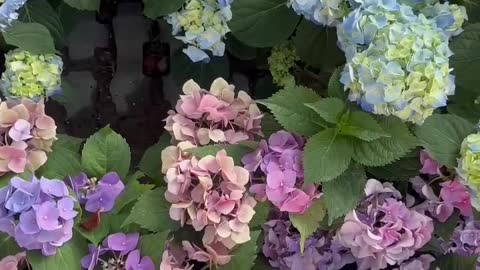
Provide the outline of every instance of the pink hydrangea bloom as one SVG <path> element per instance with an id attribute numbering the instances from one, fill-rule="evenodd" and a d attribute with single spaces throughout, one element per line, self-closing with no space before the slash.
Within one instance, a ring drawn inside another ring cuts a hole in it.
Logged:
<path id="1" fill-rule="evenodd" d="M 0 102 L 0 137 L 3 138 L 0 142 L 0 175 L 10 172 L 21 173 L 26 169 L 33 171 L 37 169 L 46 162 L 47 158 L 46 152 L 51 151 L 51 146 L 56 138 L 56 126 L 54 120 L 45 114 L 44 104 L 42 102 L 36 103 L 27 99 L 20 100 L 11 100 Z"/>
<path id="2" fill-rule="evenodd" d="M 250 230 L 248 225 L 254 214 L 256 200 L 246 194 L 246 186 L 250 178 L 248 171 L 241 167 L 235 166 L 232 158 L 227 155 L 225 150 L 220 151 L 214 156 L 209 155 L 199 159 L 184 152 L 188 148 L 194 146 L 188 142 L 182 142 L 177 147 L 171 146 L 162 151 L 163 170 L 166 174 L 167 190 L 165 194 L 166 199 L 172 204 L 170 210 L 170 217 L 180 222 L 182 226 L 186 224 L 192 225 L 195 230 L 200 231 L 204 230 L 203 241 L 204 246 L 210 255 L 210 259 L 216 263 L 220 264 L 225 261 L 217 258 L 209 251 L 210 247 L 215 250 L 221 245 L 229 250 L 238 244 L 244 243 L 250 240 Z"/>
<path id="3" fill-rule="evenodd" d="M 260 127 L 262 115 L 258 107 L 248 94 L 241 90 L 235 98 L 234 86 L 228 84 L 223 78 L 218 78 L 212 84 L 209 91 L 200 88 L 200 86 L 191 79 L 183 85 L 183 93 L 177 103 L 174 111 L 169 111 L 169 115 L 166 120 L 166 124 L 165 129 L 171 133 L 173 138 L 178 142 L 183 141 L 188 141 L 195 145 L 206 145 L 212 141 L 216 143 L 235 143 L 253 138 L 254 134 L 261 134 Z"/>
<path id="4" fill-rule="evenodd" d="M 374 179 L 370 179 L 367 184 L 366 191 L 367 196 L 361 204 L 359 208 L 347 214 L 345 218 L 344 223 L 337 233 L 336 237 L 343 246 L 349 248 L 353 255 L 357 259 L 358 269 L 362 270 L 367 269 L 371 269 L 376 270 L 385 268 L 389 265 L 395 265 L 400 264 L 414 255 L 416 250 L 420 249 L 431 239 L 433 230 L 433 224 L 432 219 L 414 210 L 408 208 L 404 203 L 399 200 L 398 193 L 391 185 L 382 184 Z M 372 187 L 376 187 L 377 193 L 371 193 Z"/>
<path id="5" fill-rule="evenodd" d="M 441 222 L 445 222 L 452 214 L 455 209 L 458 209 L 463 216 L 472 216 L 472 208 L 469 194 L 467 189 L 459 180 L 448 181 L 440 183 L 441 188 L 439 196 L 435 195 L 433 190 L 421 177 L 415 177 L 410 180 L 414 189 L 425 198 L 425 201 L 413 207 L 420 212 L 428 212 L 433 217 L 437 219 Z"/>
<path id="6" fill-rule="evenodd" d="M 21 253 L 19 253 L 14 256 L 7 256 L 0 260 L 0 269 L 3 270 L 16 270 L 18 269 L 18 265 L 25 259 L 26 255 L 25 251 Z"/>
<path id="7" fill-rule="evenodd" d="M 421 150 L 423 151 L 420 151 L 420 161 L 422 165 L 422 167 L 420 170 L 421 173 L 426 174 L 434 175 L 438 174 L 439 170 L 441 166 L 434 160 L 431 158 L 425 150 Z"/>
<path id="8" fill-rule="evenodd" d="M 303 180 L 302 151 L 305 142 L 303 138 L 294 135 L 285 131 L 280 131 L 271 135 L 267 142 L 262 139 L 256 151 L 245 155 L 242 159 L 245 168 L 258 177 L 251 186 L 249 190 L 254 195 L 256 199 L 263 201 L 267 199 L 282 211 L 294 213 L 303 213 L 311 204 L 313 199 L 319 197 L 316 185 L 305 185 Z"/>

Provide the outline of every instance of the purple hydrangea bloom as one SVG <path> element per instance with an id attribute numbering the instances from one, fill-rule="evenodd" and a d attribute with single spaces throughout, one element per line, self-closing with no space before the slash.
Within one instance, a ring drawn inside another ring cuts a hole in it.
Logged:
<path id="1" fill-rule="evenodd" d="M 312 270 L 336 270 L 340 269 L 344 266 L 355 261 L 350 251 L 340 245 L 323 231 L 319 230 L 312 235 L 306 240 L 303 255 L 300 251 L 300 234 L 294 230 L 289 221 L 281 220 L 272 220 L 264 224 L 265 236 L 264 243 L 262 249 L 263 253 L 268 259 L 271 266 L 283 270 L 297 269 Z"/>
<path id="2" fill-rule="evenodd" d="M 359 270 L 373 269 L 374 270 L 383 269 L 390 265 L 398 265 L 412 257 L 415 253 L 415 251 L 421 248 L 431 239 L 433 231 L 433 220 L 427 216 L 407 207 L 400 199 L 400 194 L 391 184 L 387 183 L 383 184 L 374 179 L 370 179 L 367 183 L 365 189 L 366 198 L 360 203 L 360 206 L 346 215 L 344 223 L 337 233 L 336 238 L 344 247 L 349 248 L 356 259 Z"/>
<path id="3" fill-rule="evenodd" d="M 244 156 L 242 160 L 245 169 L 259 176 L 260 181 L 254 181 L 250 189 L 251 193 L 255 194 L 256 199 L 263 201 L 267 199 L 282 211 L 296 213 L 303 213 L 310 206 L 313 199 L 320 196 L 316 191 L 316 186 L 312 185 L 303 185 L 303 180 L 304 176 L 302 162 L 303 147 L 305 143 L 303 138 L 284 131 L 280 131 L 271 135 L 267 142 L 262 139 L 257 150 Z"/>
<path id="4" fill-rule="evenodd" d="M 93 270 L 97 265 L 102 267 L 102 269 L 115 270 L 154 270 L 155 268 L 154 264 L 150 257 L 146 256 L 141 257 L 140 252 L 137 248 L 139 237 L 138 233 L 127 234 L 117 233 L 108 236 L 103 242 L 101 246 L 97 247 L 93 245 L 88 245 L 89 253 L 81 259 L 81 268 L 89 270 Z"/>
<path id="5" fill-rule="evenodd" d="M 97 182 L 95 178 L 90 179 L 83 173 L 76 177 L 69 177 L 66 181 L 68 185 L 72 188 L 80 203 L 85 205 L 85 210 L 92 213 L 101 212 L 108 212 L 112 210 L 116 200 L 125 187 L 118 174 L 114 172 L 109 172 L 101 180 Z"/>
<path id="6" fill-rule="evenodd" d="M 42 177 L 40 180 L 35 177 L 31 177 L 30 181 L 26 181 L 18 177 L 13 177 L 10 181 L 9 185 L 0 190 L 0 232 L 3 232 L 14 238 L 19 246 L 27 250 L 41 250 L 43 255 L 48 256 L 55 254 L 57 249 L 72 238 L 73 220 L 78 214 L 74 209 L 74 202 L 73 198 L 69 196 L 67 187 L 61 180 L 50 180 Z"/>

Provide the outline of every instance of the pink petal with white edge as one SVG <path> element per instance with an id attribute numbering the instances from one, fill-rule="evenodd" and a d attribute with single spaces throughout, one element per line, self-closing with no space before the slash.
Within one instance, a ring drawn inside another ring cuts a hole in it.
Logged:
<path id="1" fill-rule="evenodd" d="M 234 169 L 236 176 L 236 183 L 243 186 L 247 184 L 249 182 L 250 176 L 249 172 L 245 169 L 241 167 L 237 166 L 235 166 Z"/>
<path id="2" fill-rule="evenodd" d="M 217 233 L 220 237 L 225 238 L 229 237 L 231 233 L 230 227 L 228 222 L 225 219 L 224 221 L 220 223 L 220 224 L 217 228 Z"/>
<path id="3" fill-rule="evenodd" d="M 215 157 L 211 155 L 208 155 L 199 160 L 198 166 L 202 169 L 205 170 L 207 170 L 212 173 L 218 173 L 218 172 L 220 169 L 220 167 Z"/>
<path id="4" fill-rule="evenodd" d="M 238 210 L 237 211 L 237 217 L 241 223 L 248 223 L 252 218 L 255 213 L 254 209 L 249 205 L 247 204 L 241 204 Z"/>
<path id="5" fill-rule="evenodd" d="M 244 226 L 246 227 L 240 232 L 232 232 L 231 236 L 230 238 L 235 242 L 239 244 L 241 244 L 247 242 L 251 239 L 250 236 L 250 230 L 248 226 Z"/>

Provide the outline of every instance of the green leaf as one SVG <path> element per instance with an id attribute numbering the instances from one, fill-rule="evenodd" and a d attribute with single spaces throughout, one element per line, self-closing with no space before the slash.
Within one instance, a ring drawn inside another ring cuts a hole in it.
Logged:
<path id="1" fill-rule="evenodd" d="M 270 265 L 268 261 L 265 257 L 261 256 L 260 256 L 258 257 L 257 257 L 252 268 L 252 270 L 272 270 L 275 269 L 271 266 Z"/>
<path id="2" fill-rule="evenodd" d="M 306 103 L 311 103 L 320 100 L 320 97 L 312 90 L 308 88 L 300 86 L 298 86 L 292 89 L 285 89 L 281 90 L 266 100 L 259 102 L 267 106 L 271 111 L 277 121 L 287 130 L 292 132 L 296 132 L 302 135 L 310 136 L 316 133 L 323 128 L 323 120 L 319 115 L 309 108 L 304 105 Z"/>
<path id="3" fill-rule="evenodd" d="M 164 199 L 165 188 L 158 188 L 146 192 L 140 197 L 133 207 L 130 214 L 123 223 L 121 227 L 134 223 L 140 225 L 140 227 L 154 232 L 159 232 L 167 230 L 173 230 L 179 226 L 178 222 L 171 220 L 169 214 L 170 203 Z"/>
<path id="4" fill-rule="evenodd" d="M 252 231 L 250 234 L 251 240 L 245 243 L 240 245 L 231 252 L 232 257 L 231 261 L 227 264 L 222 266 L 219 266 L 215 269 L 220 270 L 251 270 L 253 266 L 258 253 L 257 250 L 257 239 L 259 238 L 261 231 Z"/>
<path id="5" fill-rule="evenodd" d="M 3 258 L 7 256 L 15 255 L 23 250 L 16 244 L 15 239 L 3 233 L 1 234 L 0 235 L 0 258 Z"/>
<path id="6" fill-rule="evenodd" d="M 352 164 L 345 172 L 334 180 L 322 184 L 323 197 L 323 201 L 328 213 L 328 222 L 330 226 L 335 219 L 344 215 L 356 207 L 356 206 L 364 194 L 364 190 L 367 179 L 364 169 L 359 164 Z"/>
<path id="7" fill-rule="evenodd" d="M 143 0 L 144 6 L 144 15 L 149 18 L 153 20 L 154 20 L 160 17 L 167 15 L 176 11 L 180 9 L 185 2 L 184 0 L 170 0 L 166 1 L 152 0 Z"/>
<path id="8" fill-rule="evenodd" d="M 258 227 L 260 230 L 262 225 L 266 222 L 271 209 L 271 205 L 267 202 L 258 202 L 254 209 L 255 213 L 252 219 L 249 224 L 249 227 L 254 229 Z"/>
<path id="9" fill-rule="evenodd" d="M 468 22 L 471 23 L 475 23 L 480 22 L 480 3 L 476 0 L 463 0 L 462 3 L 465 7 L 467 11 L 468 17 Z"/>
<path id="10" fill-rule="evenodd" d="M 82 165 L 87 175 L 91 176 L 100 177 L 109 172 L 113 171 L 118 173 L 121 179 L 125 178 L 129 170 L 131 158 L 129 146 L 123 137 L 116 133 L 108 126 L 103 128 L 88 138 L 84 146 L 82 153 Z"/>
<path id="11" fill-rule="evenodd" d="M 149 147 L 145 152 L 139 164 L 139 169 L 143 172 L 149 177 L 155 180 L 156 183 L 159 183 L 163 181 L 163 177 L 161 171 L 162 166 L 161 153 L 166 147 L 170 145 L 170 141 L 171 137 L 168 133 L 164 133 L 159 139 L 157 143 Z"/>
<path id="12" fill-rule="evenodd" d="M 154 185 L 148 184 L 141 184 L 136 180 L 138 179 L 134 179 L 130 181 L 129 181 L 126 186 L 124 191 L 121 194 L 116 200 L 114 210 L 113 208 L 112 213 L 118 213 L 128 205 L 136 200 L 146 192 L 150 190 L 154 187 Z"/>
<path id="13" fill-rule="evenodd" d="M 453 168 L 457 166 L 457 158 L 460 154 L 461 143 L 465 137 L 474 132 L 474 125 L 465 120 L 464 119 L 454 115 L 445 115 L 435 114 L 426 119 L 423 125 L 417 128 L 416 133 L 417 136 L 420 140 L 422 145 L 433 159 L 443 165 Z"/>
<path id="14" fill-rule="evenodd" d="M 430 268 L 432 270 L 438 269 L 443 270 L 476 270 L 477 256 L 473 256 L 467 257 L 450 253 L 445 255 L 441 256 L 435 261 L 432 264 Z"/>
<path id="15" fill-rule="evenodd" d="M 480 23 L 476 23 L 465 26 L 463 33 L 453 39 L 450 43 L 449 47 L 453 51 L 453 55 L 450 59 L 450 64 L 453 69 L 453 72 L 455 76 L 455 83 L 458 85 L 466 88 L 479 89 L 480 85 L 480 76 L 478 76 L 476 71 L 480 69 Z"/>
<path id="16" fill-rule="evenodd" d="M 308 20 L 304 19 L 301 22 L 296 31 L 296 36 L 294 37 L 294 41 L 297 53 L 302 61 L 316 68 L 324 70 L 334 70 L 335 67 L 345 62 L 344 53 L 337 47 L 337 36 L 335 28 L 320 26 L 314 24 Z"/>
<path id="17" fill-rule="evenodd" d="M 305 241 L 310 235 L 316 231 L 319 226 L 320 221 L 322 221 L 326 213 L 326 209 L 325 208 L 322 200 L 317 200 L 302 214 L 296 214 L 290 213 L 289 216 L 290 220 L 295 228 L 299 231 L 300 235 L 300 249 L 303 254 Z"/>
<path id="18" fill-rule="evenodd" d="M 417 145 L 417 140 L 411 133 L 406 125 L 399 118 L 393 117 L 380 117 L 379 123 L 383 130 L 389 133 L 390 137 L 383 137 L 371 142 L 362 141 L 358 140 L 357 142 L 353 143 L 354 147 L 354 152 L 353 159 L 363 165 L 374 167 L 390 164 L 404 156 Z"/>
<path id="19" fill-rule="evenodd" d="M 103 240 L 110 232 L 114 232 L 111 229 L 112 225 L 111 224 L 118 221 L 114 220 L 114 218 L 118 218 L 118 216 L 111 215 L 107 214 L 101 214 L 100 221 L 100 223 L 98 227 L 91 231 L 87 231 L 82 228 L 78 226 L 75 226 L 74 229 L 82 236 L 91 243 L 96 246 L 103 241 Z"/>
<path id="20" fill-rule="evenodd" d="M 304 104 L 309 107 L 319 114 L 322 118 L 328 122 L 333 123 L 338 123 L 341 117 L 344 113 L 346 108 L 345 103 L 341 100 L 337 98 L 324 98 L 314 103 L 310 103 Z"/>
<path id="21" fill-rule="evenodd" d="M 328 94 L 330 97 L 334 97 L 338 98 L 342 100 L 346 100 L 347 98 L 347 93 L 344 89 L 343 85 L 340 81 L 341 73 L 343 69 L 343 66 L 341 67 L 336 68 L 329 80 L 328 85 Z"/>
<path id="22" fill-rule="evenodd" d="M 37 270 L 81 270 L 80 261 L 82 257 L 86 255 L 87 249 L 85 241 L 81 238 L 73 237 L 75 238 L 67 242 L 61 247 L 58 249 L 56 254 L 48 257 L 42 255 L 40 251 L 27 251 L 27 257 L 31 265 L 32 269 Z"/>
<path id="23" fill-rule="evenodd" d="M 72 7 L 81 10 L 85 10 L 96 11 L 99 9 L 100 5 L 100 0 L 65 0 L 63 1 Z"/>
<path id="24" fill-rule="evenodd" d="M 285 0 L 242 0 L 232 2 L 232 12 L 233 16 L 229 24 L 232 34 L 240 41 L 250 46 L 257 47 L 270 47 L 280 43 L 288 38 L 292 34 L 296 27 L 300 17 L 295 14 L 293 10 L 287 7 Z"/>
<path id="25" fill-rule="evenodd" d="M 47 178 L 54 179 L 62 179 L 68 176 L 76 176 L 82 171 L 82 167 L 80 161 L 80 156 L 79 151 L 80 145 L 82 141 L 81 139 L 64 135 L 58 135 L 58 140 L 54 143 L 52 147 L 52 151 L 48 154 L 48 158 L 46 163 L 38 169 L 38 173 L 43 176 Z"/>
<path id="26" fill-rule="evenodd" d="M 64 31 L 62 23 L 58 14 L 49 3 L 45 0 L 28 0 L 22 8 L 19 13 L 19 20 L 25 22 L 38 23 L 43 25 L 47 28 L 54 39 L 59 46 L 63 46 L 65 42 L 64 35 Z"/>
<path id="27" fill-rule="evenodd" d="M 7 44 L 15 46 L 22 50 L 28 51 L 33 54 L 51 54 L 56 52 L 53 40 L 48 29 L 41 24 L 37 23 L 20 23 L 18 22 L 7 28 L 5 32 L 3 32 L 3 36 Z"/>
<path id="28" fill-rule="evenodd" d="M 435 222 L 434 230 L 434 234 L 435 234 L 440 237 L 446 241 L 449 241 L 456 227 L 457 227 L 460 216 L 460 212 L 456 209 L 451 216 L 444 222 L 443 223 L 439 222 Z"/>
<path id="29" fill-rule="evenodd" d="M 167 230 L 162 232 L 154 234 L 142 235 L 139 242 L 140 246 L 140 249 L 142 256 L 149 256 L 155 264 L 155 269 L 159 269 L 162 259 L 162 255 L 164 251 L 164 246 L 169 236 L 170 231 Z"/>
<path id="30" fill-rule="evenodd" d="M 244 43 L 240 42 L 237 38 L 230 33 L 227 36 L 225 43 L 226 43 L 226 47 L 227 51 L 231 53 L 232 55 L 241 60 L 252 60 L 256 58 L 257 54 L 257 49 L 244 44 Z"/>
<path id="31" fill-rule="evenodd" d="M 450 98 L 447 107 L 448 112 L 450 113 L 466 119 L 473 123 L 477 123 L 480 118 L 480 88 L 474 89 L 468 89 L 461 87 L 456 87 L 454 96 Z"/>
<path id="32" fill-rule="evenodd" d="M 264 113 L 264 115 L 262 119 L 262 132 L 265 138 L 269 138 L 272 134 L 281 130 L 282 130 L 282 127 L 275 119 L 270 113 Z"/>
<path id="33" fill-rule="evenodd" d="M 192 154 L 198 158 L 202 158 L 209 155 L 215 156 L 218 151 L 225 150 L 227 153 L 227 155 L 233 158 L 236 165 L 241 165 L 241 158 L 246 154 L 255 151 L 256 147 L 252 147 L 246 144 L 246 142 L 242 142 L 239 144 L 233 144 L 227 145 L 221 144 L 209 145 L 201 147 L 191 148 L 184 150 L 187 152 Z"/>
<path id="34" fill-rule="evenodd" d="M 341 134 L 353 136 L 362 140 L 367 141 L 372 141 L 382 137 L 390 137 L 390 134 L 382 129 L 382 128 L 372 116 L 367 113 L 360 111 L 355 111 L 350 114 L 346 124 L 341 127 L 340 132 Z"/>
<path id="35" fill-rule="evenodd" d="M 405 156 L 400 159 L 399 160 L 385 166 L 379 167 L 368 167 L 367 171 L 378 179 L 382 179 L 390 181 L 408 181 L 412 177 L 418 175 L 421 168 L 419 160 L 419 152 L 417 148 L 416 150 L 412 151 Z"/>
<path id="36" fill-rule="evenodd" d="M 317 134 L 310 138 L 305 146 L 303 160 L 304 160 L 305 180 L 310 183 L 317 183 L 329 181 L 339 176 L 348 168 L 353 152 L 353 147 L 352 142 L 345 137 L 337 135 L 336 130 L 332 129 L 327 129 Z"/>
<path id="37" fill-rule="evenodd" d="M 190 58 L 182 52 L 181 48 L 177 50 L 172 57 L 171 64 L 171 71 L 174 81 L 180 86 L 189 80 L 192 79 L 202 87 L 205 89 L 209 89 L 212 82 L 218 77 L 227 78 L 229 77 L 229 63 L 227 57 L 212 57 L 208 63 L 200 62 L 193 63 Z"/>

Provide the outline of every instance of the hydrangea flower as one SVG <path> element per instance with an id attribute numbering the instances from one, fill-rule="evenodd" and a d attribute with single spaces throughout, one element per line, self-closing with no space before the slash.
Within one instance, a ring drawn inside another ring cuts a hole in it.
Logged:
<path id="1" fill-rule="evenodd" d="M 56 179 L 50 180 L 42 177 L 40 180 L 35 177 L 31 177 L 30 181 L 26 181 L 18 177 L 13 177 L 10 181 L 9 185 L 0 190 L 0 231 L 7 234 L 14 239 L 20 247 L 29 250 L 41 250 L 43 255 L 48 256 L 55 254 L 57 249 L 72 238 L 72 231 L 74 223 L 74 219 L 78 213 L 74 209 L 74 199 L 69 196 L 67 187 L 64 182 Z"/>
<path id="2" fill-rule="evenodd" d="M 274 83 L 282 87 L 295 86 L 295 80 L 294 75 L 290 74 L 290 70 L 295 66 L 295 61 L 299 60 L 299 58 L 296 54 L 295 48 L 291 42 L 272 47 L 271 54 L 268 58 L 269 67 Z"/>
<path id="3" fill-rule="evenodd" d="M 1 89 L 5 96 L 10 97 L 21 97 L 39 99 L 46 96 L 50 96 L 59 92 L 60 90 L 61 75 L 63 68 L 63 64 L 62 60 L 59 56 L 52 54 L 44 54 L 35 55 L 28 52 L 17 49 L 6 54 L 6 59 L 5 64 L 6 70 L 3 72 L 0 84 Z"/>
<path id="4" fill-rule="evenodd" d="M 436 31 L 426 19 L 421 17 L 414 23 L 393 23 L 381 31 L 366 50 L 356 53 L 346 66 L 342 74 L 341 81 L 349 91 L 349 99 L 359 103 L 363 110 L 377 114 L 394 115 L 405 121 L 409 121 L 421 125 L 425 119 L 432 114 L 435 109 L 446 105 L 447 96 L 455 94 L 454 76 L 450 74 L 449 58 L 453 54 L 448 47 L 448 41 L 445 35 Z"/>
<path id="5" fill-rule="evenodd" d="M 190 263 L 190 259 L 187 257 L 187 253 L 182 247 L 178 248 L 173 245 L 169 242 L 167 242 L 166 247 L 162 255 L 162 260 L 160 266 L 160 270 L 191 270 L 194 265 Z"/>
<path id="6" fill-rule="evenodd" d="M 201 89 L 199 85 L 192 80 L 185 83 L 183 87 L 183 92 L 175 107 L 176 111 L 168 111 L 169 115 L 166 121 L 165 129 L 170 132 L 172 136 L 177 142 L 184 141 L 188 141 L 196 145 L 206 145 L 212 141 L 218 143 L 235 143 L 253 138 L 255 134 L 261 134 L 260 127 L 262 115 L 257 105 L 246 92 L 240 91 L 235 98 L 234 87 L 221 78 L 217 78 L 212 84 L 209 91 Z"/>
<path id="7" fill-rule="evenodd" d="M 341 19 L 349 13 L 349 7 L 348 0 L 289 0 L 288 5 L 292 7 L 297 14 L 304 16 L 308 20 L 320 25 L 330 26 L 334 26 L 341 22 Z"/>
<path id="8" fill-rule="evenodd" d="M 466 137 L 462 143 L 460 155 L 462 156 L 458 160 L 458 166 L 456 170 L 458 174 L 470 189 L 472 194 L 472 201 L 473 205 L 476 209 L 480 209 L 480 205 L 478 199 L 478 194 L 480 190 L 480 133 L 475 133 L 477 134 L 472 134 Z"/>
<path id="9" fill-rule="evenodd" d="M 18 266 L 24 261 L 26 257 L 26 253 L 24 251 L 13 256 L 12 255 L 4 257 L 4 258 L 0 260 L 0 269 L 5 270 L 18 270 Z"/>
<path id="10" fill-rule="evenodd" d="M 438 2 L 433 5 L 428 5 L 419 11 L 423 14 L 428 18 L 435 21 L 437 27 L 441 29 L 450 37 L 458 35 L 463 31 L 462 27 L 464 22 L 468 20 L 467 12 L 465 7 L 454 4 L 449 4 L 448 2 L 442 3 Z"/>
<path id="11" fill-rule="evenodd" d="M 300 235 L 294 229 L 290 222 L 280 219 L 275 219 L 267 222 L 264 226 L 265 236 L 262 251 L 272 267 L 283 270 L 292 269 L 327 270 L 336 270 L 340 269 L 344 266 L 355 261 L 349 250 L 343 247 L 335 240 L 328 236 L 328 232 L 318 230 L 312 235 L 307 238 L 305 242 L 305 249 L 302 255 L 300 251 Z"/>
<path id="12" fill-rule="evenodd" d="M 439 196 L 436 195 L 431 187 L 420 177 L 415 177 L 410 180 L 415 191 L 427 200 L 415 206 L 414 209 L 419 212 L 422 213 L 428 212 L 431 216 L 436 218 L 441 222 L 445 222 L 452 214 L 455 209 L 459 210 L 461 215 L 468 217 L 472 215 L 472 211 L 470 195 L 467 189 L 459 180 L 447 181 L 440 183 L 441 188 Z"/>
<path id="13" fill-rule="evenodd" d="M 21 173 L 26 169 L 33 171 L 37 169 L 46 162 L 47 158 L 46 152 L 51 152 L 51 146 L 56 139 L 56 126 L 54 120 L 45 114 L 45 107 L 42 102 L 36 103 L 27 99 L 20 100 L 11 100 L 0 102 L 0 139 L 0 175 L 10 172 Z"/>
<path id="14" fill-rule="evenodd" d="M 99 247 L 89 244 L 88 247 L 89 253 L 81 259 L 81 265 L 82 269 L 93 270 L 96 266 L 100 266 L 104 270 L 154 270 L 155 268 L 154 264 L 150 257 L 146 256 L 142 257 L 138 248 L 139 234 L 137 233 L 126 234 L 120 233 L 116 233 L 108 236 Z"/>
<path id="15" fill-rule="evenodd" d="M 225 44 L 223 40 L 225 36 L 230 30 L 227 23 L 232 17 L 230 6 L 231 1 L 221 0 L 188 0 L 180 10 L 167 16 L 166 21 L 172 25 L 172 34 L 178 39 L 185 43 L 188 47 L 182 51 L 194 62 L 202 61 L 207 63 L 210 59 L 209 55 L 204 51 L 211 51 L 214 56 L 223 56 L 225 51 Z"/>
<path id="16" fill-rule="evenodd" d="M 4 1 L 0 1 L 0 30 L 1 32 L 5 32 L 6 28 L 12 24 L 15 20 L 17 20 L 19 15 L 17 11 L 24 5 L 27 0 L 2 0 Z"/>
<path id="17" fill-rule="evenodd" d="M 184 245 L 191 258 L 203 262 L 207 262 L 222 265 L 229 261 L 228 251 L 237 245 L 250 241 L 250 229 L 248 225 L 254 214 L 255 200 L 246 194 L 246 185 L 249 181 L 249 175 L 248 171 L 239 166 L 235 166 L 232 158 L 227 155 L 225 150 L 218 151 L 216 156 L 208 155 L 200 159 L 186 154 L 183 150 L 194 146 L 188 142 L 183 142 L 176 147 L 171 145 L 162 151 L 162 162 L 164 166 L 161 170 L 166 173 L 167 190 L 164 197 L 172 204 L 170 208 L 170 217 L 180 222 L 182 226 L 186 224 L 192 225 L 195 230 L 204 232 L 202 242 L 206 252 L 194 245 L 188 247 Z"/>
<path id="18" fill-rule="evenodd" d="M 420 173 L 432 175 L 438 175 L 439 173 L 439 169 L 442 167 L 436 161 L 431 158 L 425 150 L 420 151 L 420 162 L 422 166 L 421 170 L 420 168 Z"/>
<path id="19" fill-rule="evenodd" d="M 303 185 L 303 176 L 302 155 L 305 142 L 303 138 L 284 131 L 280 131 L 271 135 L 267 142 L 263 140 L 260 142 L 259 147 L 255 152 L 247 154 L 242 158 L 242 162 L 247 170 L 261 176 L 259 181 L 254 181 L 250 188 L 250 192 L 253 193 L 258 200 L 263 200 L 267 199 L 282 211 L 294 213 L 303 213 L 311 204 L 313 199 L 320 196 L 316 192 L 316 185 Z"/>
<path id="20" fill-rule="evenodd" d="M 76 177 L 67 177 L 67 184 L 72 188 L 80 203 L 85 205 L 85 210 L 91 213 L 102 212 L 108 212 L 112 210 L 114 206 L 116 198 L 121 194 L 125 187 L 119 176 L 116 172 L 110 172 L 103 176 L 98 182 L 96 178 L 87 179 L 89 178 L 83 173 Z"/>
<path id="21" fill-rule="evenodd" d="M 415 251 L 421 248 L 431 239 L 433 231 L 433 224 L 432 219 L 414 210 L 410 209 L 400 200 L 401 196 L 399 192 L 389 183 L 381 183 L 374 179 L 370 179 L 367 183 L 365 189 L 366 198 L 360 203 L 360 206 L 346 215 L 343 226 L 337 231 L 336 238 L 343 247 L 349 248 L 356 259 L 359 270 L 371 269 L 374 270 L 383 269 L 390 265 L 398 265 L 412 257 L 415 253 Z"/>

